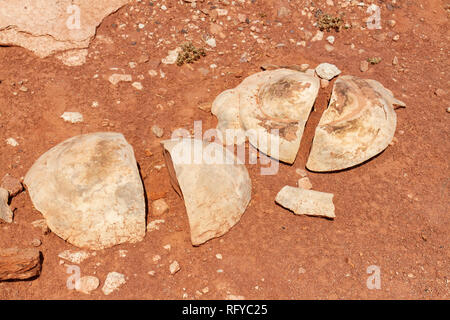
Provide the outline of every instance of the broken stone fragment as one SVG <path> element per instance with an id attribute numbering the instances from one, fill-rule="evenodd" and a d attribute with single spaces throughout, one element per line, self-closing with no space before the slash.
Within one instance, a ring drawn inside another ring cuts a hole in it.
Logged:
<path id="1" fill-rule="evenodd" d="M 74 124 L 83 122 L 83 116 L 81 113 L 77 112 L 64 112 L 61 116 L 61 117 L 64 121 L 69 122 Z"/>
<path id="2" fill-rule="evenodd" d="M 277 70 L 259 73 L 249 77 L 239 86 L 240 98 L 240 118 L 251 144 L 262 152 L 276 159 L 289 163 L 293 163 L 296 157 L 305 125 L 318 93 L 320 82 L 318 78 L 297 71 L 285 69 Z"/>
<path id="3" fill-rule="evenodd" d="M 126 280 L 125 275 L 117 272 L 110 272 L 108 274 L 104 284 L 102 288 L 103 294 L 108 295 L 117 290 L 124 284 L 126 283 Z"/>
<path id="4" fill-rule="evenodd" d="M 161 138 L 164 134 L 164 130 L 160 127 L 156 125 L 153 125 L 151 128 L 152 132 L 156 137 Z"/>
<path id="5" fill-rule="evenodd" d="M 301 188 L 297 188 L 285 185 L 277 195 L 275 199 L 276 203 L 293 212 L 298 215 L 320 216 L 330 218 L 335 218 L 334 205 L 332 200 L 334 195 L 329 193 L 320 192 L 312 190 L 308 190 Z"/>
<path id="6" fill-rule="evenodd" d="M 179 271 L 180 271 L 181 268 L 178 262 L 176 261 L 174 261 L 170 264 L 169 269 L 170 273 L 173 275 Z"/>
<path id="7" fill-rule="evenodd" d="M 121 243 L 141 241 L 145 234 L 145 203 L 143 187 L 132 148 L 120 133 L 104 133 L 100 132 L 73 137 L 52 148 L 40 157 L 25 176 L 24 182 L 27 188 L 35 208 L 42 213 L 48 226 L 54 233 L 75 246 L 97 250 L 113 246 Z"/>
<path id="8" fill-rule="evenodd" d="M 297 184 L 299 188 L 308 189 L 312 189 L 312 185 L 308 177 L 303 177 L 298 180 Z"/>
<path id="9" fill-rule="evenodd" d="M 16 196 L 18 194 L 23 191 L 23 186 L 19 179 L 16 178 L 8 174 L 6 174 L 2 179 L 0 184 L 0 188 L 4 188 L 5 189 L 9 192 L 9 196 L 12 198 Z"/>
<path id="10" fill-rule="evenodd" d="M 0 220 L 3 220 L 4 222 L 11 223 L 13 222 L 13 213 L 10 208 L 8 204 L 9 197 L 9 193 L 6 189 L 0 188 Z"/>
<path id="11" fill-rule="evenodd" d="M 152 215 L 155 216 L 161 216 L 167 214 L 169 211 L 169 207 L 165 200 L 163 199 L 159 199 L 152 202 Z"/>
<path id="12" fill-rule="evenodd" d="M 168 56 L 162 59 L 161 62 L 164 64 L 175 64 L 177 60 L 179 53 L 182 52 L 181 46 L 176 48 L 168 51 Z"/>
<path id="13" fill-rule="evenodd" d="M 100 284 L 100 282 L 98 278 L 94 276 L 82 276 L 77 282 L 75 288 L 78 291 L 86 294 L 90 294 L 90 293 L 98 288 Z"/>
<path id="14" fill-rule="evenodd" d="M 254 74 L 248 77 L 235 89 L 228 90 L 219 95 L 214 102 L 212 111 L 219 119 L 218 127 L 222 132 L 226 129 L 240 129 L 248 138 L 250 143 L 262 152 L 276 159 L 289 163 L 293 163 L 296 157 L 305 125 L 319 90 L 320 82 L 317 77 L 303 72 L 287 69 L 278 69 Z"/>
<path id="15" fill-rule="evenodd" d="M 58 257 L 71 262 L 72 263 L 79 264 L 92 255 L 88 252 L 84 251 L 76 251 L 66 250 L 57 255 L 59 256 Z"/>
<path id="16" fill-rule="evenodd" d="M 158 219 L 151 221 L 147 226 L 147 232 L 150 232 L 161 229 L 160 228 L 159 224 L 165 223 L 165 220 L 163 219 Z"/>
<path id="17" fill-rule="evenodd" d="M 31 221 L 32 226 L 36 228 L 40 228 L 43 234 L 46 235 L 49 233 L 50 233 L 50 231 L 45 221 L 45 219 L 38 219 L 40 220 L 36 220 L 32 222 Z"/>
<path id="18" fill-rule="evenodd" d="M 192 245 L 199 245 L 213 238 L 218 237 L 226 233 L 238 222 L 245 211 L 251 197 L 251 181 L 245 165 L 239 163 L 234 154 L 221 145 L 192 139 L 163 140 L 165 161 L 169 171 L 172 185 L 177 192 L 184 200 L 189 221 Z"/>
<path id="19" fill-rule="evenodd" d="M 73 50 L 69 50 L 57 55 L 56 58 L 60 60 L 64 64 L 71 67 L 78 66 L 80 66 L 86 63 L 86 59 L 88 54 L 88 50 L 86 49 L 75 49 Z"/>
<path id="20" fill-rule="evenodd" d="M 315 70 L 318 76 L 323 79 L 330 80 L 339 75 L 342 72 L 335 65 L 327 63 L 323 63 L 319 65 L 318 65 Z"/>
<path id="21" fill-rule="evenodd" d="M 10 248 L 6 249 L 0 249 L 0 281 L 7 280 L 23 280 L 31 278 L 39 275 L 41 270 L 41 259 L 39 250 L 35 249 L 27 249 Z"/>
<path id="22" fill-rule="evenodd" d="M 13 46 L 20 46 L 30 50 L 40 57 L 46 57 L 54 53 L 77 49 L 87 49 L 96 32 L 97 28 L 105 17 L 114 12 L 130 1 L 128 0 L 100 0 L 93 2 L 89 0 L 80 0 L 75 2 L 71 0 L 8 0 L 1 3 L 0 10 L 0 45 Z M 69 60 L 69 65 L 75 61 L 68 57 L 61 58 Z"/>
<path id="23" fill-rule="evenodd" d="M 321 172 L 340 170 L 357 165 L 375 156 L 385 149 L 393 139 L 396 127 L 396 114 L 393 106 L 405 106 L 404 103 L 394 98 L 392 92 L 385 88 L 378 82 L 374 80 L 362 79 L 352 76 L 342 76 L 335 81 L 329 105 L 323 114 L 316 130 L 310 154 L 306 166 L 309 170 Z"/>
<path id="24" fill-rule="evenodd" d="M 131 82 L 132 80 L 132 76 L 129 74 L 112 74 L 108 79 L 111 84 L 116 85 L 120 82 Z"/>

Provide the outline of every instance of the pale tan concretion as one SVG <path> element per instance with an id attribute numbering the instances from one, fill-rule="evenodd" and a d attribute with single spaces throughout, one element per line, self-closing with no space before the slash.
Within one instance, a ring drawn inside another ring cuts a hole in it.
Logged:
<path id="1" fill-rule="evenodd" d="M 297 71 L 286 69 L 279 69 L 260 73 L 262 77 L 252 77 L 252 81 L 247 81 L 240 85 L 240 118 L 249 138 L 249 142 L 263 153 L 287 163 L 294 163 L 298 151 L 305 126 L 320 87 L 320 80 L 316 77 Z M 278 134 L 272 130 L 278 130 Z"/>
<path id="2" fill-rule="evenodd" d="M 305 215 L 326 217 L 331 219 L 335 218 L 335 208 L 332 200 L 333 200 L 334 195 L 330 193 L 321 192 L 313 190 L 309 190 L 288 186 L 284 186 L 277 195 L 275 201 L 280 205 L 292 211 L 297 215 Z"/>
<path id="3" fill-rule="evenodd" d="M 49 228 L 61 238 L 76 246 L 96 250 L 109 247 L 126 242 L 132 243 L 143 240 L 145 233 L 145 204 L 144 191 L 133 150 L 121 133 L 110 133 L 101 132 L 77 136 L 64 141 L 43 154 L 34 164 L 25 176 L 24 182 L 35 208 L 42 213 Z"/>
<path id="4" fill-rule="evenodd" d="M 239 221 L 251 199 L 251 181 L 245 165 L 237 163 L 237 160 L 233 153 L 216 143 L 211 143 L 187 138 L 183 139 L 167 140 L 162 142 L 166 163 L 173 187 L 184 200 L 189 221 L 192 245 L 199 245 L 213 238 L 219 237 L 227 232 Z"/>
<path id="5" fill-rule="evenodd" d="M 319 90 L 320 82 L 317 77 L 298 71 L 287 69 L 278 69 L 254 74 L 248 77 L 238 86 L 234 89 L 228 90 L 219 95 L 214 102 L 212 111 L 219 119 L 218 129 L 225 131 L 225 129 L 235 129 L 242 130 L 248 138 L 251 144 L 262 152 L 276 159 L 289 163 L 294 163 L 299 147 L 304 128 Z M 278 129 L 278 134 L 274 131 Z"/>
<path id="6" fill-rule="evenodd" d="M 404 103 L 394 98 L 392 92 L 385 88 L 378 82 L 374 80 L 362 79 L 352 76 L 341 76 L 336 80 L 328 108 L 324 112 L 316 130 L 310 154 L 306 166 L 310 171 L 325 172 L 346 169 L 362 163 L 383 151 L 393 139 L 396 127 L 396 114 L 393 106 L 405 106 Z"/>
<path id="7" fill-rule="evenodd" d="M 27 48 L 42 58 L 58 52 L 73 49 L 84 49 L 88 47 L 95 34 L 97 28 L 105 17 L 114 12 L 129 2 L 128 0 L 8 0 L 2 0 L 0 7 L 0 45 L 12 45 Z M 79 29 L 74 18 L 77 13 L 77 9 L 70 6 L 78 6 L 80 22 Z"/>

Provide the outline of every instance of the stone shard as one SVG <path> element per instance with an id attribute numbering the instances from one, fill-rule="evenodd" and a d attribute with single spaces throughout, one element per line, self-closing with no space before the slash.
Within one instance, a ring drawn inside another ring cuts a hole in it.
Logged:
<path id="1" fill-rule="evenodd" d="M 169 207 L 165 200 L 163 199 L 160 199 L 153 201 L 151 206 L 152 208 L 152 215 L 155 216 L 161 216 L 167 214 L 169 211 Z"/>
<path id="2" fill-rule="evenodd" d="M 302 215 L 321 216 L 329 218 L 335 218 L 333 199 L 333 194 L 321 192 L 288 186 L 284 186 L 277 195 L 275 201 L 280 205 L 292 211 L 298 215 Z"/>
<path id="3" fill-rule="evenodd" d="M 108 79 L 111 84 L 116 85 L 120 82 L 131 82 L 132 80 L 132 75 L 128 74 L 112 74 Z"/>
<path id="4" fill-rule="evenodd" d="M 378 82 L 374 80 L 361 79 L 353 76 L 342 76 L 336 80 L 328 108 L 324 112 L 316 130 L 310 154 L 306 165 L 309 170 L 321 172 L 340 170 L 357 165 L 375 156 L 385 149 L 393 139 L 396 127 L 396 114 L 393 106 L 405 106 L 404 103 L 394 98 L 392 92 L 385 88 Z"/>
<path id="5" fill-rule="evenodd" d="M 145 234 L 145 204 L 143 187 L 132 148 L 120 133 L 100 133 L 82 135 L 71 138 L 50 149 L 37 160 L 27 174 L 24 181 L 34 205 L 43 215 L 49 228 L 56 234 L 75 246 L 96 250 L 113 246 L 121 243 L 141 241 Z"/>
<path id="6" fill-rule="evenodd" d="M 168 51 L 168 56 L 162 59 L 161 62 L 164 64 L 175 64 L 177 60 L 179 53 L 183 52 L 181 51 L 183 50 L 179 47 L 176 48 Z"/>
<path id="7" fill-rule="evenodd" d="M 276 159 L 289 163 L 293 163 L 296 157 L 305 125 L 318 93 L 320 85 L 319 79 L 313 75 L 291 69 L 278 69 L 257 73 L 248 77 L 235 89 L 225 91 L 217 97 L 213 104 L 212 113 L 218 117 L 219 121 L 218 127 L 222 132 L 226 129 L 234 129 L 241 130 L 248 138 L 250 143 L 262 152 Z"/>
<path id="8" fill-rule="evenodd" d="M 6 249 L 0 249 L 0 281 L 7 280 L 23 280 L 31 278 L 39 275 L 41 270 L 41 259 L 39 250 L 35 249 L 27 249 L 10 248 Z"/>
<path id="9" fill-rule="evenodd" d="M 55 53 L 75 49 L 86 49 L 95 35 L 96 29 L 105 17 L 114 12 L 129 2 L 129 0 L 100 0 L 96 1 L 86 0 L 3 0 L 0 7 L 0 45 L 20 46 L 30 50 L 40 57 L 46 57 Z"/>
<path id="10" fill-rule="evenodd" d="M 216 143 L 210 143 L 192 139 L 163 140 L 164 154 L 173 187 L 184 200 L 189 221 L 191 234 L 191 241 L 193 245 L 199 245 L 213 238 L 218 237 L 226 233 L 239 221 L 251 199 L 251 181 L 245 165 L 239 163 L 234 154 L 222 146 Z"/>
<path id="11" fill-rule="evenodd" d="M 4 222 L 11 223 L 13 222 L 13 213 L 10 208 L 8 204 L 9 197 L 9 193 L 6 189 L 0 188 L 0 220 L 3 220 Z"/>
<path id="12" fill-rule="evenodd" d="M 81 113 L 77 112 L 64 112 L 61 116 L 62 119 L 67 122 L 74 123 L 72 124 L 83 122 L 83 116 Z"/>
<path id="13" fill-rule="evenodd" d="M 86 59 L 88 55 L 88 50 L 86 49 L 76 49 L 72 50 L 69 50 L 57 55 L 56 58 L 60 60 L 64 64 L 71 67 L 78 66 L 80 66 L 86 63 Z"/>

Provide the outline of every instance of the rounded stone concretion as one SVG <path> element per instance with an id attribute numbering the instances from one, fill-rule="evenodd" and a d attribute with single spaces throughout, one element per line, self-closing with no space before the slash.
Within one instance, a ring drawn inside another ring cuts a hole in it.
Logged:
<path id="1" fill-rule="evenodd" d="M 248 77 L 238 86 L 234 89 L 225 91 L 217 97 L 213 104 L 212 112 L 219 118 L 218 129 L 223 132 L 228 129 L 239 130 L 248 138 L 251 144 L 262 152 L 276 159 L 289 163 L 294 163 L 299 147 L 304 128 L 318 93 L 320 85 L 319 79 L 312 75 L 289 69 L 278 69 L 257 73 Z M 227 144 L 231 139 L 226 138 Z"/>
<path id="2" fill-rule="evenodd" d="M 328 108 L 324 112 L 316 130 L 311 150 L 306 166 L 311 171 L 323 172 L 341 170 L 355 166 L 375 156 L 385 149 L 393 139 L 396 127 L 396 114 L 393 106 L 405 106 L 404 103 L 394 98 L 392 92 L 385 88 L 378 82 L 374 80 L 362 79 L 352 76 L 341 76 L 336 80 Z"/>
<path id="3" fill-rule="evenodd" d="M 142 240 L 145 234 L 145 204 L 143 187 L 132 148 L 120 133 L 95 133 L 72 137 L 49 150 L 38 159 L 27 174 L 24 180 L 35 208 L 41 212 L 45 218 L 48 226 L 54 233 L 75 246 L 97 250 L 126 242 L 136 242 Z"/>
<path id="4" fill-rule="evenodd" d="M 239 164 L 234 154 L 217 143 L 210 143 L 192 139 L 176 139 L 161 142 L 165 151 L 164 155 L 174 189 L 184 200 L 189 221 L 191 234 L 191 241 L 193 245 L 199 245 L 213 238 L 218 237 L 226 233 L 239 221 L 251 199 L 251 181 L 245 165 Z"/>

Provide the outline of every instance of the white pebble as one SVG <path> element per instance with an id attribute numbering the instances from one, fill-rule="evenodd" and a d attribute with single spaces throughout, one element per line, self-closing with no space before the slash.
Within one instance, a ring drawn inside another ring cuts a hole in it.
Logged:
<path id="1" fill-rule="evenodd" d="M 174 261 L 170 264 L 169 268 L 170 272 L 172 275 L 176 273 L 181 269 L 179 263 L 177 261 Z"/>
<path id="2" fill-rule="evenodd" d="M 5 140 L 7 144 L 13 147 L 15 147 L 19 145 L 19 143 L 13 138 L 9 138 Z"/>

